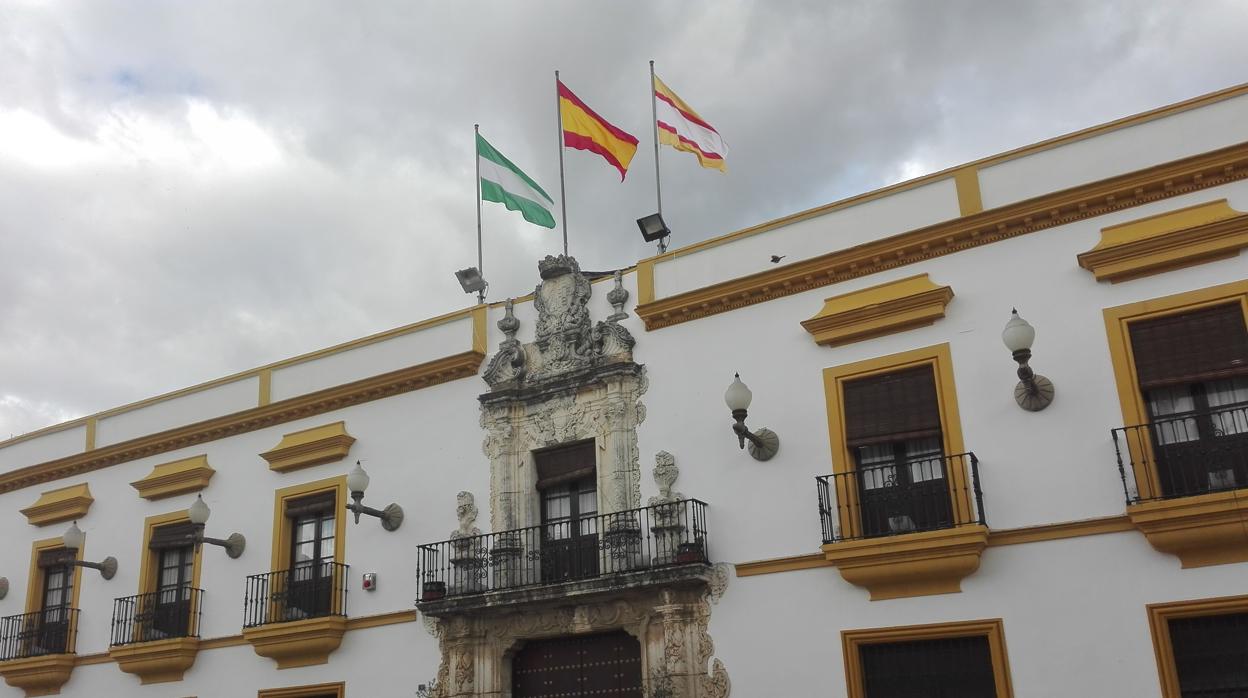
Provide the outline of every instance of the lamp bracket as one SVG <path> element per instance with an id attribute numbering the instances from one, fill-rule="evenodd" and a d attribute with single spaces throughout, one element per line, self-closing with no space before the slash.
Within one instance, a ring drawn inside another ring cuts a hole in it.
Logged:
<path id="1" fill-rule="evenodd" d="M 1020 381 L 1015 385 L 1014 396 L 1017 404 L 1025 410 L 1034 412 L 1042 410 L 1052 403 L 1055 393 L 1054 385 L 1050 380 L 1040 374 L 1035 374 L 1030 381 Z"/>
<path id="2" fill-rule="evenodd" d="M 769 429 L 764 427 L 759 429 L 753 433 L 748 448 L 750 454 L 755 460 L 762 461 L 766 461 L 775 456 L 779 449 L 780 443 L 778 435 Z"/>

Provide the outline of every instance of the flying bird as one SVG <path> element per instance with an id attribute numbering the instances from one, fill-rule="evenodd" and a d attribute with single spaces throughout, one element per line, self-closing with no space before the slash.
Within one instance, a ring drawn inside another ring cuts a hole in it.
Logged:
<path id="1" fill-rule="evenodd" d="M 772 255 L 770 259 L 771 263 L 775 264 L 780 262 L 786 255 Z"/>

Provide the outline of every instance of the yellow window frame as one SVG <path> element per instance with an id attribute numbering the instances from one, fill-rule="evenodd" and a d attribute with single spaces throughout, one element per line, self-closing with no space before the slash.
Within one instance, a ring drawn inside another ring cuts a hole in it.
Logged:
<path id="1" fill-rule="evenodd" d="M 846 630 L 841 632 L 848 694 L 849 698 L 867 698 L 861 662 L 861 648 L 865 645 L 984 636 L 988 639 L 997 698 L 1012 698 L 1013 694 L 1002 619 L 991 619 L 871 629 Z"/>
<path id="2" fill-rule="evenodd" d="M 1162 698 L 1181 698 L 1181 693 L 1168 622 L 1173 619 L 1248 613 L 1248 595 L 1244 595 L 1152 604 L 1148 605 L 1147 609 L 1161 687 Z"/>
<path id="3" fill-rule="evenodd" d="M 38 564 L 39 555 L 45 551 L 64 548 L 63 537 L 58 537 L 34 541 L 32 547 L 25 612 L 29 614 L 41 611 L 44 582 L 44 570 Z M 74 566 L 72 572 L 72 589 L 70 609 L 79 609 L 79 601 L 81 586 L 82 567 Z M 71 614 L 71 622 L 66 653 L 74 653 L 76 648 L 78 614 Z M 82 561 L 86 543 L 84 537 L 84 545 L 77 550 L 75 560 Z"/>
<path id="4" fill-rule="evenodd" d="M 931 366 L 935 382 L 945 456 L 965 453 L 949 343 L 935 345 L 823 369 L 823 374 L 828 420 L 829 441 L 834 475 L 855 472 L 855 462 L 846 443 L 844 384 L 848 381 L 895 372 L 922 366 Z M 847 538 L 861 536 L 861 523 L 851 513 L 857 509 L 858 489 L 849 485 L 853 478 L 836 477 L 836 499 L 846 505 L 839 508 L 839 525 Z M 955 521 L 971 521 L 974 517 L 965 467 L 949 467 L 948 483 Z"/>

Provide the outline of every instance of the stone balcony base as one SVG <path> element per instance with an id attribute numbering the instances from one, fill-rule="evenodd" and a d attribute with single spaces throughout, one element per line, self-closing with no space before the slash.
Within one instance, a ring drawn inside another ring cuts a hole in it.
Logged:
<path id="1" fill-rule="evenodd" d="M 987 545 L 988 529 L 982 525 L 968 525 L 948 529 L 828 543 L 822 546 L 825 559 L 836 566 L 845 580 L 869 590 L 871 600 L 876 600 L 961 592 L 960 581 L 978 569 L 982 553 Z"/>
<path id="2" fill-rule="evenodd" d="M 184 674 L 194 663 L 200 642 L 199 638 L 173 638 L 111 647 L 108 654 L 118 665 L 121 670 L 138 676 L 142 685 L 169 682 L 181 681 Z"/>
<path id="3" fill-rule="evenodd" d="M 8 685 L 24 690 L 27 697 L 56 695 L 68 680 L 76 662 L 76 654 L 51 654 L 41 656 L 11 660 L 0 663 L 0 674 Z"/>
<path id="4" fill-rule="evenodd" d="M 1141 531 L 1156 550 L 1177 556 L 1183 568 L 1191 568 L 1248 561 L 1248 488 L 1194 496 L 1145 502 L 1128 506 L 1127 514 L 1135 527 Z"/>
<path id="5" fill-rule="evenodd" d="M 274 659 L 279 669 L 283 669 L 328 663 L 328 656 L 340 646 L 345 631 L 347 620 L 345 616 L 338 615 L 294 621 L 268 624 L 243 630 L 243 638 L 251 644 L 257 655 Z"/>

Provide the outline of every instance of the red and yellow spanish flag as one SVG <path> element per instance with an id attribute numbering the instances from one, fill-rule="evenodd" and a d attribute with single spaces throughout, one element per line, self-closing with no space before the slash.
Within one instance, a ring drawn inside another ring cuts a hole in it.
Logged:
<path id="1" fill-rule="evenodd" d="M 659 142 L 670 146 L 678 150 L 693 153 L 703 167 L 727 171 L 724 159 L 725 147 L 719 133 L 655 76 L 654 81 Z"/>
<path id="2" fill-rule="evenodd" d="M 630 162 L 637 149 L 638 139 L 609 123 L 590 108 L 559 81 L 557 86 L 561 119 L 565 146 L 597 153 L 618 169 L 623 180 Z"/>

